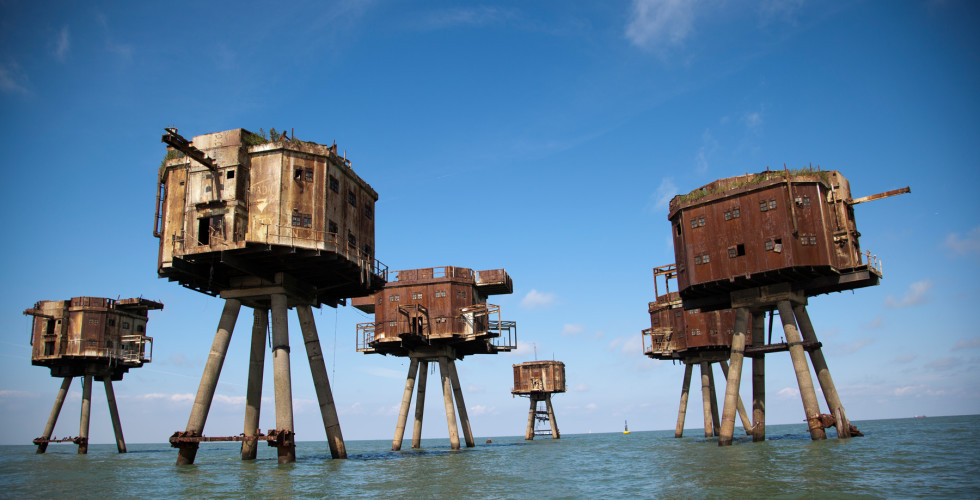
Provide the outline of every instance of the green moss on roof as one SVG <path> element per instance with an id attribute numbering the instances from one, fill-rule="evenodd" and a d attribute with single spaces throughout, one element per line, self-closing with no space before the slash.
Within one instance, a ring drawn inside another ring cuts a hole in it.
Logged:
<path id="1" fill-rule="evenodd" d="M 730 182 L 717 181 L 711 184 L 696 189 L 687 194 L 678 196 L 678 202 L 683 203 L 688 203 L 711 195 L 734 190 L 779 178 L 786 178 L 787 172 L 790 178 L 805 176 L 815 176 L 829 184 L 831 173 L 809 167 L 798 169 L 793 169 L 778 171 L 769 171 L 730 178 Z"/>

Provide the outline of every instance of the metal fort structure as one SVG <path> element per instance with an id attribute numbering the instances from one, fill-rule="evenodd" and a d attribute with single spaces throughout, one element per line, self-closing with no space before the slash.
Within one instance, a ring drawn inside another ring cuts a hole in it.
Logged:
<path id="1" fill-rule="evenodd" d="M 525 436 L 525 440 L 533 440 L 536 435 L 550 435 L 555 439 L 559 439 L 560 435 L 551 399 L 552 394 L 566 392 L 565 366 L 563 362 L 553 360 L 549 361 L 531 361 L 513 365 L 514 385 L 511 394 L 530 398 L 530 406 Z M 537 423 L 548 423 L 548 428 L 537 428 Z M 543 402 L 544 408 L 540 408 Z"/>
<path id="2" fill-rule="evenodd" d="M 808 169 L 793 171 L 769 171 L 721 179 L 674 198 L 670 201 L 669 212 L 674 245 L 678 294 L 684 309 L 705 312 L 728 309 L 735 310 L 728 357 L 730 357 L 718 445 L 731 445 L 743 361 L 745 356 L 753 358 L 753 440 L 765 439 L 765 354 L 790 351 L 812 440 L 826 439 L 826 427 L 835 426 L 839 438 L 851 437 L 851 428 L 805 306 L 810 296 L 877 285 L 882 277 L 880 261 L 869 252 L 862 252 L 854 212 L 854 205 L 911 191 L 907 187 L 866 197 L 852 198 L 849 182 L 839 172 Z M 766 342 L 763 323 L 764 313 L 778 311 L 787 342 L 778 343 Z M 831 415 L 821 415 L 805 353 L 809 356 Z"/>
<path id="3" fill-rule="evenodd" d="M 80 454 L 87 454 L 91 406 L 92 381 L 103 381 L 118 452 L 125 453 L 126 448 L 112 383 L 121 380 L 130 369 L 141 367 L 152 360 L 152 338 L 146 335 L 148 311 L 163 309 L 163 304 L 143 298 L 115 299 L 82 296 L 64 300 L 41 300 L 23 313 L 32 317 L 32 365 L 48 367 L 53 377 L 64 378 L 42 436 L 33 440 L 39 454 L 45 453 L 50 442 L 74 442 Z M 82 378 L 82 397 L 79 433 L 77 437 L 53 438 L 52 434 L 72 381 L 76 377 Z"/>
<path id="4" fill-rule="evenodd" d="M 158 275 L 193 290 L 224 299 L 224 307 L 186 428 L 170 437 L 171 445 L 179 449 L 177 465 L 193 463 L 201 441 L 242 441 L 241 459 L 255 459 L 257 442 L 263 440 L 277 448 L 279 463 L 295 462 L 295 453 L 287 309 L 296 309 L 332 458 L 346 458 L 346 451 L 311 308 L 344 304 L 348 298 L 374 293 L 384 286 L 388 271 L 374 256 L 375 204 L 379 195 L 353 171 L 350 160 L 336 148 L 277 134 L 267 138 L 241 128 L 198 136 L 189 141 L 169 127 L 161 140 L 168 145 L 167 154 L 159 172 L 154 236 L 159 238 Z M 242 436 L 205 436 L 203 430 L 241 305 L 253 308 L 253 318 L 244 428 Z M 263 434 L 258 430 L 266 337 L 270 314 L 275 396 L 276 428 Z"/>
<path id="5" fill-rule="evenodd" d="M 460 444 L 456 416 L 457 410 L 467 448 L 475 445 L 454 360 L 475 354 L 495 354 L 515 349 L 517 338 L 516 322 L 501 320 L 499 306 L 487 303 L 489 295 L 513 293 L 513 282 L 504 269 L 477 271 L 462 267 L 446 266 L 397 271 L 382 290 L 370 296 L 352 299 L 354 307 L 376 316 L 374 321 L 357 324 L 357 348 L 358 352 L 410 357 L 410 364 L 392 446 L 394 452 L 401 449 L 408 414 L 417 378 L 418 386 L 412 448 L 420 448 L 428 363 L 433 362 L 439 364 L 451 449 L 460 449 Z"/>

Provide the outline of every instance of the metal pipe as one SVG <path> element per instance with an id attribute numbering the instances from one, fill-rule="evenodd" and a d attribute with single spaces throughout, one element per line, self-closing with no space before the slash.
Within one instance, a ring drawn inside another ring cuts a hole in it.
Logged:
<path id="1" fill-rule="evenodd" d="M 78 454 L 87 454 L 88 446 L 88 439 L 90 423 L 91 399 L 91 387 L 93 379 L 93 375 L 83 375 L 82 386 L 83 391 L 79 432 L 79 436 Z"/>
<path id="2" fill-rule="evenodd" d="M 50 439 L 59 416 L 65 399 L 73 378 L 71 377 L 65 377 L 58 392 L 42 437 L 46 440 Z M 44 454 L 48 445 L 46 441 L 37 445 L 36 454 Z"/>
<path id="3" fill-rule="evenodd" d="M 294 431 L 291 385 L 291 376 L 289 355 L 290 351 L 288 334 L 287 299 L 285 294 L 271 294 L 272 343 L 276 424 L 276 430 Z M 278 463 L 282 464 L 295 462 L 295 444 L 278 447 Z"/>
<path id="4" fill-rule="evenodd" d="M 269 321 L 269 310 L 264 308 L 253 308 L 253 321 L 248 374 L 244 428 L 244 433 L 246 437 L 256 436 L 259 431 L 259 425 L 264 367 L 266 337 Z M 242 442 L 241 451 L 241 460 L 254 460 L 257 455 L 258 440 L 247 440 Z"/>
<path id="5" fill-rule="evenodd" d="M 416 449 L 420 448 L 421 435 L 425 400 L 425 391 L 427 382 L 428 362 L 424 360 L 420 360 L 419 364 L 418 383 L 415 417 L 413 432 L 412 448 Z"/>
<path id="6" fill-rule="evenodd" d="M 688 401 L 690 384 L 693 368 L 693 364 L 689 363 L 685 365 L 685 373 L 682 385 L 682 391 L 678 413 L 677 422 L 675 430 L 675 438 L 681 438 L 683 434 L 687 405 Z"/>
<path id="7" fill-rule="evenodd" d="M 411 358 L 409 369 L 403 394 L 403 399 L 401 404 L 391 451 L 400 451 L 405 429 L 412 396 L 414 389 L 419 363 L 418 358 Z"/>
<path id="8" fill-rule="evenodd" d="M 203 435 L 203 430 L 214 395 L 220 373 L 241 305 L 240 301 L 236 299 L 226 299 L 219 323 L 193 405 L 186 429 L 187 432 L 194 432 L 198 435 Z M 193 464 L 198 447 L 197 443 L 188 443 L 181 446 L 178 452 L 177 465 L 184 465 Z"/>
<path id="9" fill-rule="evenodd" d="M 460 422 L 464 435 L 464 439 L 467 447 L 474 447 L 475 445 L 461 388 L 454 360 L 449 358 L 447 364 L 449 371 L 451 382 L 456 403 L 457 410 L 459 414 Z"/>
<path id="10" fill-rule="evenodd" d="M 730 358 L 731 362 L 727 377 L 727 384 L 724 403 L 724 409 L 719 440 L 719 446 L 731 446 L 733 437 L 735 422 L 736 402 L 739 398 L 739 388 L 744 355 L 745 339 L 745 332 L 749 319 L 749 311 L 743 307 L 736 309 L 736 313 Z"/>
<path id="11" fill-rule="evenodd" d="M 441 356 L 438 361 L 440 368 L 440 373 L 446 413 L 451 449 L 456 450 L 460 449 L 459 439 L 455 413 L 453 406 L 452 388 L 448 371 L 447 357 Z"/>
<path id="12" fill-rule="evenodd" d="M 123 454 L 127 452 L 122 429 L 111 379 L 108 375 L 103 378 L 105 388 L 107 401 L 114 432 L 118 452 Z"/>
<path id="13" fill-rule="evenodd" d="M 332 457 L 336 459 L 346 459 L 347 455 L 338 416 L 322 354 L 321 346 L 310 304 L 296 306 L 296 308 L 305 344 L 321 415 Z"/>
<path id="14" fill-rule="evenodd" d="M 778 308 L 797 379 L 802 401 L 807 419 L 810 434 L 812 440 L 826 439 L 826 434 L 820 423 L 820 411 L 802 345 L 802 339 L 797 329 L 791 304 L 787 300 L 778 301 Z"/>

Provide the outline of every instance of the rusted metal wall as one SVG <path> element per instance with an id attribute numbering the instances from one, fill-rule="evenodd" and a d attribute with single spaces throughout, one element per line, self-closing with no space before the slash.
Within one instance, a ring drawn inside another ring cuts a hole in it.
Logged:
<path id="1" fill-rule="evenodd" d="M 684 310 L 678 292 L 672 292 L 661 296 L 656 301 L 649 304 L 649 310 L 651 321 L 651 328 L 643 333 L 650 338 L 644 342 L 645 354 L 656 359 L 682 359 L 686 356 L 709 350 L 725 350 L 730 348 L 733 333 L 735 313 L 732 309 L 705 311 L 698 309 Z"/>
<path id="2" fill-rule="evenodd" d="M 513 365 L 514 383 L 513 394 L 530 394 L 536 392 L 558 393 L 566 391 L 565 366 L 563 362 L 557 361 L 534 361 Z"/>
<path id="3" fill-rule="evenodd" d="M 217 252 L 242 249 L 249 245 L 283 246 L 333 254 L 361 269 L 341 278 L 336 272 L 330 274 L 307 258 L 280 259 L 271 254 L 236 254 L 238 261 L 254 265 L 269 273 L 288 270 L 312 280 L 315 287 L 333 287 L 338 279 L 358 279 L 337 297 L 359 296 L 383 284 L 384 275 L 375 259 L 374 222 L 377 193 L 353 171 L 347 159 L 337 155 L 337 148 L 303 141 L 284 140 L 249 146 L 247 139 L 258 137 L 243 129 L 195 136 L 191 144 L 213 160 L 218 169 L 213 171 L 181 154 L 167 161 L 161 172 L 163 195 L 159 211 L 161 215 L 159 273 L 196 289 L 211 288 L 213 293 L 221 290 L 199 275 L 205 273 L 174 264 L 174 259 L 215 267 L 220 274 L 229 276 L 248 275 L 240 266 L 225 267 Z M 373 273 L 379 278 L 365 286 L 358 274 Z M 325 254 L 323 260 L 337 260 Z"/>
<path id="4" fill-rule="evenodd" d="M 669 218 L 672 225 L 679 289 L 685 298 L 757 286 L 763 284 L 831 274 L 863 266 L 851 201 L 849 183 L 836 171 L 817 171 L 793 175 L 782 172 L 766 172 L 724 179 L 711 183 L 688 195 L 678 196 L 671 201 Z"/>
<path id="5" fill-rule="evenodd" d="M 145 343 L 150 341 L 146 335 L 147 311 L 151 309 L 162 309 L 162 304 L 141 298 L 117 300 L 98 297 L 75 297 L 66 301 L 38 301 L 32 309 L 25 310 L 25 314 L 33 316 L 32 329 L 32 364 L 46 366 L 74 364 L 86 360 L 119 365 L 127 368 L 138 366 L 149 361 L 144 350 Z"/>

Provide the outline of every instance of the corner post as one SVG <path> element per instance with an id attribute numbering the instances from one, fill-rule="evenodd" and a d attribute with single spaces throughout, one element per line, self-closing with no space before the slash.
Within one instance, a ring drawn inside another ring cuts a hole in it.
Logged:
<path id="1" fill-rule="evenodd" d="M 311 307 L 308 303 L 296 306 L 297 313 L 307 353 L 315 390 L 332 458 L 337 459 L 347 459 L 347 453 L 331 388 Z"/>
<path id="2" fill-rule="evenodd" d="M 689 394 L 689 390 L 693 368 L 693 364 L 687 363 L 685 366 L 685 373 L 682 385 L 682 390 L 679 407 L 676 427 L 675 428 L 675 438 L 681 438 L 683 434 L 687 406 Z"/>
<path id="3" fill-rule="evenodd" d="M 749 321 L 749 311 L 743 307 L 739 307 L 736 312 L 731 352 L 731 364 L 728 372 L 723 417 L 719 442 L 719 446 L 731 446 L 733 437 L 735 422 L 736 402 L 739 398 L 739 389 L 744 353 L 746 327 Z"/>
<path id="4" fill-rule="evenodd" d="M 110 375 L 106 375 L 103 379 L 106 393 L 107 402 L 113 427 L 118 453 L 126 453 L 127 449 L 125 443 L 119 415 L 111 379 Z"/>
<path id="5" fill-rule="evenodd" d="M 780 300 L 777 305 L 794 367 L 812 441 L 826 439 L 826 434 L 820 423 L 820 412 L 818 403 L 803 348 L 801 335 L 797 329 L 791 304 L 788 300 Z"/>
<path id="6" fill-rule="evenodd" d="M 52 433 L 55 426 L 73 378 L 69 376 L 64 378 L 54 403 L 42 437 L 45 440 L 37 446 L 36 454 L 44 454 L 48 445 L 47 440 L 51 438 Z"/>
<path id="7" fill-rule="evenodd" d="M 392 451 L 399 451 L 401 448 L 413 391 L 418 370 L 419 361 L 418 358 L 411 358 L 402 401 L 399 412 L 394 438 L 393 437 Z"/>
<path id="8" fill-rule="evenodd" d="M 253 321 L 247 387 L 245 416 L 244 423 L 244 436 L 249 437 L 256 437 L 259 432 L 259 420 L 261 407 L 262 385 L 264 370 L 266 335 L 269 322 L 269 310 L 264 308 L 254 308 L 253 313 Z M 242 460 L 254 460 L 257 455 L 258 440 L 242 441 L 241 454 Z"/>

